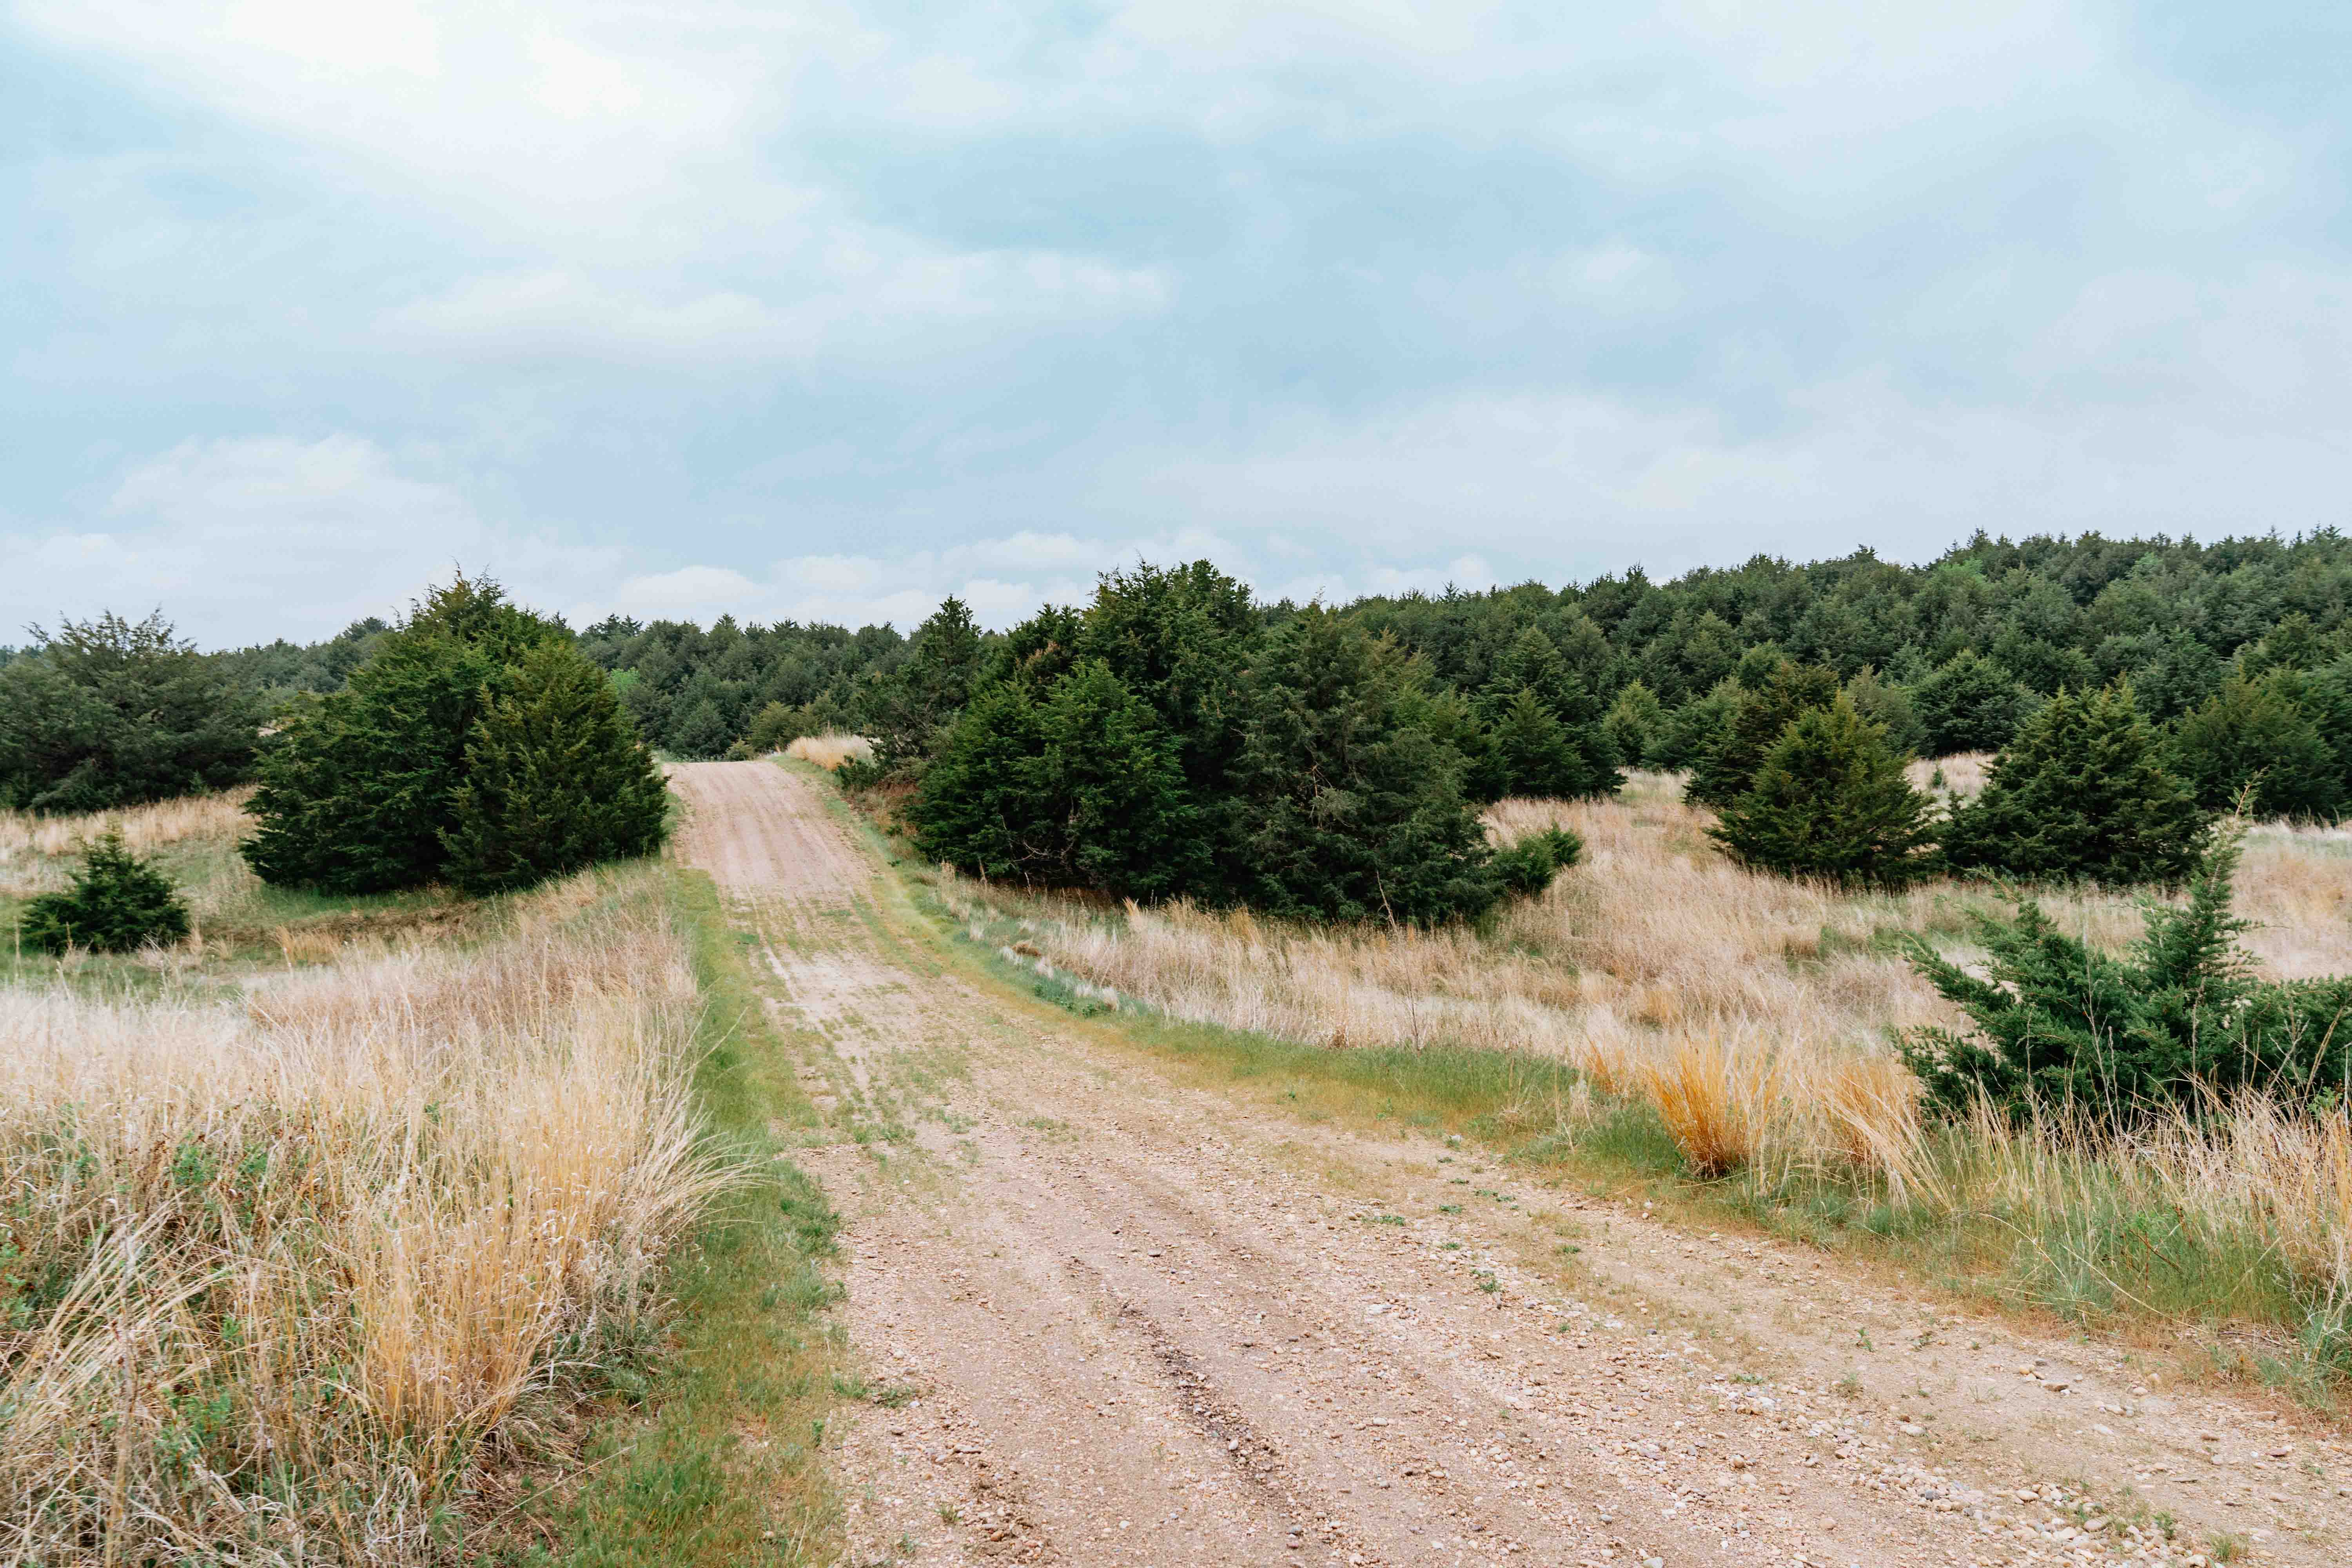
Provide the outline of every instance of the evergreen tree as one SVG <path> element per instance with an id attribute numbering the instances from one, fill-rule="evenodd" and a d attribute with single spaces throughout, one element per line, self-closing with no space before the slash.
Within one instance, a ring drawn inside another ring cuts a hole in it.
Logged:
<path id="1" fill-rule="evenodd" d="M 1862 716 L 1881 727 L 1891 748 L 1906 756 L 1917 755 L 1926 742 L 1927 731 L 1908 689 L 1882 679 L 1873 668 L 1865 665 L 1845 684 L 1845 691 Z"/>
<path id="2" fill-rule="evenodd" d="M 435 590 L 337 690 L 291 717 L 260 768 L 260 785 L 247 808 L 260 823 L 240 851 L 263 880 L 345 893 L 367 893 L 423 885 L 442 875 L 457 788 L 464 777 L 466 746 L 486 702 L 505 689 L 509 659 L 565 637 L 561 626 L 505 605 L 498 584 L 461 576 L 449 587 Z"/>
<path id="3" fill-rule="evenodd" d="M 2290 816 L 2311 820 L 2333 819 L 2345 803 L 2345 779 L 2316 722 L 2294 701 L 2293 691 L 2301 678 L 2284 669 L 2259 681 L 2234 676 L 2176 726 L 2169 748 L 2170 765 L 2203 807 L 2214 811 L 2232 808 L 2241 793 L 2252 786 L 2252 811 L 2258 816 Z"/>
<path id="4" fill-rule="evenodd" d="M 131 952 L 149 943 L 172 944 L 186 939 L 191 928 L 189 910 L 167 877 L 153 863 L 129 850 L 119 831 L 110 831 L 85 847 L 82 864 L 65 890 L 36 897 L 26 907 L 19 928 L 21 940 L 37 950 L 56 953 L 72 947 L 109 952 Z"/>
<path id="5" fill-rule="evenodd" d="M 1278 915 L 1423 922 L 1473 916 L 1491 906 L 1500 893 L 1483 827 L 1459 789 L 1457 755 L 1424 728 L 1408 721 L 1412 692 L 1424 674 L 1391 643 L 1375 641 L 1332 612 L 1311 606 L 1266 639 L 1250 671 L 1247 736 L 1236 767 L 1235 831 L 1251 874 L 1243 897 Z"/>
<path id="6" fill-rule="evenodd" d="M 1765 757 L 1791 723 L 1806 712 L 1832 705 L 1840 691 L 1835 672 L 1821 665 L 1801 665 L 1781 657 L 1763 669 L 1744 668 L 1736 703 L 1714 743 L 1697 761 L 1685 794 L 1688 799 L 1721 811 L 1744 795 L 1752 786 Z"/>
<path id="7" fill-rule="evenodd" d="M 719 708 L 715 698 L 705 695 L 669 725 L 671 749 L 677 756 L 688 759 L 708 759 L 724 755 L 734 740 L 733 729 Z"/>
<path id="8" fill-rule="evenodd" d="M 2301 684 L 2301 706 L 2312 721 L 2330 753 L 2336 776 L 2344 782 L 2347 796 L 2352 798 L 2352 655 L 2334 659 L 2311 671 Z"/>
<path id="9" fill-rule="evenodd" d="M 924 774 L 916 794 L 901 809 L 926 857 L 994 880 L 1037 879 L 1057 856 L 1058 844 L 1040 837 L 1050 820 L 1050 795 L 1044 775 L 1045 737 L 1037 703 L 1021 682 L 1002 681 L 982 688 L 970 701 Z"/>
<path id="10" fill-rule="evenodd" d="M 1926 753 L 1932 756 L 1995 750 L 2007 743 L 2027 710 L 2027 696 L 2005 669 L 1965 648 L 1918 686 L 1913 700 L 1925 731 Z"/>
<path id="11" fill-rule="evenodd" d="M 451 882 L 471 894 L 513 890 L 600 862 L 654 854 L 666 836 L 667 796 L 664 780 L 602 671 L 565 643 L 546 643 L 528 650 L 513 668 L 506 693 L 489 698 L 466 748 L 463 780 L 453 794 L 451 826 L 443 832 Z"/>
<path id="12" fill-rule="evenodd" d="M 1981 795 L 1955 810 L 1941 837 L 1946 861 L 1957 869 L 1978 869 L 2041 881 L 2084 879 L 2113 886 L 2179 880 L 2194 863 L 2210 821 L 2184 786 L 2163 768 L 2159 739 L 2137 710 L 2128 684 L 2086 694 L 2063 689 L 2027 721 L 1990 766 Z"/>
<path id="13" fill-rule="evenodd" d="M 1467 781 L 1475 796 L 1489 800 L 1516 795 L 1574 798 L 1614 794 L 1623 781 L 1596 700 L 1543 631 L 1531 626 L 1522 630 L 1498 663 L 1496 676 L 1478 705 L 1491 737 L 1476 775 Z"/>
<path id="14" fill-rule="evenodd" d="M 1671 710 L 1649 757 L 1654 765 L 1668 771 L 1696 767 L 1723 742 L 1739 710 L 1743 690 L 1728 677 L 1704 694 Z"/>
<path id="15" fill-rule="evenodd" d="M 1082 662 L 1039 703 L 1019 680 L 984 686 L 967 708 L 904 810 L 924 854 L 987 877 L 1092 887 L 1128 897 L 1158 897 L 1181 889 L 1200 874 L 1204 859 L 1171 738 L 1150 709 L 1097 658 Z"/>
<path id="16" fill-rule="evenodd" d="M 1927 1027 L 1912 1031 L 1899 1043 L 1906 1060 L 1926 1087 L 1927 1104 L 1950 1115 L 1966 1115 L 1981 1098 L 2021 1119 L 2039 1108 L 2067 1109 L 2124 1126 L 2172 1106 L 2203 1109 L 2244 1089 L 2273 1093 L 2297 1104 L 2322 1091 L 2352 1097 L 2352 979 L 2262 982 L 2236 938 L 2249 923 L 2230 916 L 2231 887 L 2241 840 L 2234 834 L 2212 845 L 2196 869 L 2186 907 L 2147 906 L 2143 936 L 2127 955 L 2115 956 L 2063 932 L 2030 900 L 2010 919 L 1975 915 L 1973 934 L 1987 956 L 1980 966 L 1964 967 L 1913 938 L 1911 963 L 1974 1026 L 1966 1032 Z"/>
<path id="17" fill-rule="evenodd" d="M 254 692 L 236 686 L 222 660 L 195 652 L 158 613 L 134 624 L 109 612 L 89 622 L 66 621 L 54 636 L 35 627 L 35 648 L 0 667 L 0 804 L 47 814 L 92 812 L 229 786 L 249 777 L 258 747 L 264 710 Z"/>
<path id="18" fill-rule="evenodd" d="M 969 700 L 982 669 L 982 637 L 966 603 L 951 595 L 919 628 L 905 663 L 872 683 L 866 697 L 865 722 L 875 747 L 875 761 L 886 773 L 916 769 L 934 752 Z"/>
<path id="19" fill-rule="evenodd" d="M 1088 658 L 1058 683 L 1041 717 L 1046 821 L 1053 826 L 1056 868 L 1065 879 L 1127 896 L 1151 899 L 1188 886 L 1206 868 L 1206 857 L 1193 829 L 1199 813 L 1190 805 L 1174 741 L 1150 706 L 1130 691 L 1103 660 Z"/>
<path id="20" fill-rule="evenodd" d="M 1655 754 L 1664 740 L 1669 716 L 1654 692 L 1644 683 L 1635 679 L 1622 689 L 1603 719 L 1604 732 L 1622 766 L 1657 766 Z"/>
<path id="21" fill-rule="evenodd" d="M 1927 870 L 1927 802 L 1905 778 L 1905 758 L 1887 746 L 1883 731 L 1862 717 L 1842 692 L 1825 708 L 1808 708 L 1790 722 L 1766 755 L 1748 791 L 1726 809 L 1710 835 L 1743 864 L 1789 876 L 1817 877 L 1849 885 L 1896 886 L 1914 879 Z"/>

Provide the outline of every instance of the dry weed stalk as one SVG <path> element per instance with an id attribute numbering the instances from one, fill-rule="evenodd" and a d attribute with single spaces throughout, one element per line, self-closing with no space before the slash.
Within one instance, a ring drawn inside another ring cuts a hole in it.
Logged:
<path id="1" fill-rule="evenodd" d="M 574 917 L 477 950 L 347 952 L 334 966 L 257 976 L 241 1005 L 194 994 L 134 1005 L 92 1001 L 64 987 L 0 992 L 0 1186 L 12 1195 L 0 1232 L 17 1259 L 0 1279 L 0 1556 L 75 1558 L 95 1542 L 123 1561 L 173 1560 L 202 1549 L 218 1562 L 425 1562 L 450 1550 L 430 1526 L 491 1446 L 528 1436 L 528 1403 L 562 1361 L 643 1336 L 659 1258 L 725 1179 L 701 1147 L 685 1076 L 698 1000 L 683 947 L 648 898 L 596 899 L 593 876 L 541 896 Z"/>

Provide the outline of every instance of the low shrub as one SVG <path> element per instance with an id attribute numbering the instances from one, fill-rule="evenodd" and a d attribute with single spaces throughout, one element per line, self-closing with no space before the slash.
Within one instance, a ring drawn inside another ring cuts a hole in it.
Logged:
<path id="1" fill-rule="evenodd" d="M 1922 1027 L 1901 1035 L 1898 1047 L 1925 1087 L 1927 1104 L 1948 1114 L 1964 1114 L 1982 1100 L 2021 1121 L 2053 1108 L 2119 1128 L 2166 1113 L 2198 1112 L 2250 1090 L 2300 1105 L 2330 1092 L 2341 1100 L 2352 1083 L 2352 977 L 2265 982 L 2253 977 L 2253 958 L 2235 940 L 2252 923 L 2230 915 L 2231 887 L 2243 836 L 2219 838 L 2197 866 L 2185 906 L 2147 905 L 2143 935 L 2126 955 L 2111 955 L 2060 931 L 2035 900 L 2022 901 L 2013 918 L 1976 914 L 1973 933 L 1985 951 L 1981 976 L 1913 937 L 1908 947 L 1916 969 L 1972 1021 L 1972 1031 Z"/>
<path id="2" fill-rule="evenodd" d="M 189 910 L 168 878 L 151 861 L 130 850 L 119 831 L 110 831 L 86 847 L 82 865 L 67 889 L 33 899 L 24 915 L 21 931 L 23 942 L 43 952 L 61 952 L 71 947 L 113 952 L 131 952 L 151 943 L 170 944 L 183 941 L 190 931 Z"/>
<path id="3" fill-rule="evenodd" d="M 1555 826 L 1527 835 L 1494 855 L 1491 866 L 1507 891 L 1528 898 L 1542 894 L 1559 872 L 1573 868 L 1582 858 L 1585 844 L 1573 831 Z"/>

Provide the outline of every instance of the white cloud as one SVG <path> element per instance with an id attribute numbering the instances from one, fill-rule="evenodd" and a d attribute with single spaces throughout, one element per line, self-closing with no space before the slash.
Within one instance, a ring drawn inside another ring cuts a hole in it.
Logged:
<path id="1" fill-rule="evenodd" d="M 70 525 L 0 532 L 0 625 L 46 624 L 110 608 L 135 615 L 160 605 L 183 631 L 209 647 L 287 637 L 313 640 L 366 615 L 394 615 L 428 583 L 459 565 L 499 576 L 520 598 L 556 605 L 619 574 L 621 552 L 493 525 L 482 519 L 458 485 L 409 474 L 375 443 L 346 434 L 306 442 L 274 437 L 186 443 L 130 467 L 89 515 Z"/>
<path id="2" fill-rule="evenodd" d="M 1166 275 L 1152 268 L 1122 268 L 1051 252 L 947 253 L 919 251 L 887 236 L 840 236 L 803 272 L 769 286 L 779 303 L 731 289 L 667 299 L 649 298 L 639 282 L 605 283 L 575 271 L 555 270 L 479 278 L 386 312 L 378 328 L 390 340 L 471 357 L 500 358 L 569 355 L 724 368 L 745 360 L 937 355 L 960 328 L 988 333 L 1008 322 L 1056 331 L 1083 330 L 1108 316 L 1156 311 L 1171 291 Z"/>

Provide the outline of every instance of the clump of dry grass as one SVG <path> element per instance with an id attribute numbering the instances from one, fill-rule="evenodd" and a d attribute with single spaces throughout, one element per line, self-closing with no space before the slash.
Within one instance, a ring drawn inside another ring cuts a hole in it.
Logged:
<path id="1" fill-rule="evenodd" d="M 1913 787 L 1948 800 L 1968 800 L 1981 793 L 1994 753 L 1984 752 L 1956 753 L 1937 758 L 1914 760 L 1906 766 L 1906 775 Z"/>
<path id="2" fill-rule="evenodd" d="M 590 875 L 525 901 L 515 934 L 468 952 L 413 946 L 255 978 L 240 1003 L 192 993 L 142 1004 L 94 1001 L 62 985 L 0 992 L 0 1556 L 11 1561 L 419 1562 L 453 1557 L 467 1478 L 499 1453 L 529 1449 L 543 1434 L 532 1411 L 564 1368 L 643 1340 L 660 1258 L 723 1181 L 701 1145 L 686 1079 L 697 996 L 685 950 L 651 898 Z"/>
<path id="3" fill-rule="evenodd" d="M 189 796 L 120 810 L 64 816 L 46 816 L 0 809 L 0 893 L 26 896 L 52 890 L 63 885 L 68 858 L 110 829 L 121 833 L 127 846 L 142 855 L 191 839 L 235 840 L 247 825 L 242 810 L 252 791 L 243 789 Z"/>
<path id="4" fill-rule="evenodd" d="M 785 749 L 785 756 L 814 763 L 829 771 L 835 770 L 850 760 L 866 761 L 871 759 L 874 748 L 870 740 L 861 736 L 836 733 L 819 736 L 803 736 L 793 741 Z"/>

